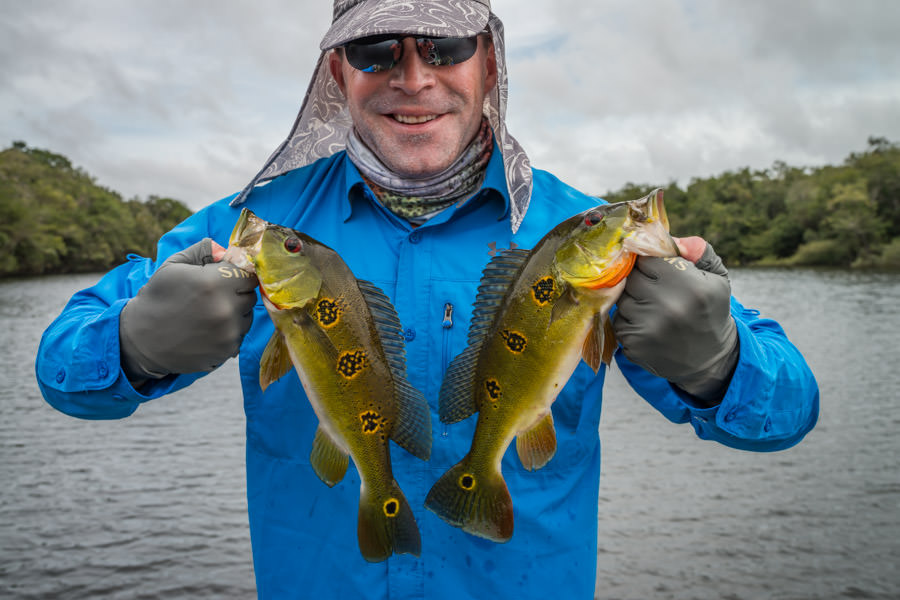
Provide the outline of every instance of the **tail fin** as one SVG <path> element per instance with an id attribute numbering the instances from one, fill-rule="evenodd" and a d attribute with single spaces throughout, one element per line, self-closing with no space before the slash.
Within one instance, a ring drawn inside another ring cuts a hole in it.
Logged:
<path id="1" fill-rule="evenodd" d="M 396 481 L 392 480 L 392 489 L 382 496 L 370 494 L 364 485 L 361 491 L 358 521 L 358 538 L 361 554 L 368 562 L 377 562 L 385 560 L 394 553 L 406 553 L 419 556 L 421 549 L 420 533 L 410 507 Z"/>
<path id="2" fill-rule="evenodd" d="M 434 485 L 427 496 L 425 506 L 450 524 L 461 528 L 468 533 L 497 542 L 508 542 L 513 532 L 513 505 L 505 482 L 498 468 L 480 471 L 472 469 L 468 456 L 459 463 L 446 472 Z"/>

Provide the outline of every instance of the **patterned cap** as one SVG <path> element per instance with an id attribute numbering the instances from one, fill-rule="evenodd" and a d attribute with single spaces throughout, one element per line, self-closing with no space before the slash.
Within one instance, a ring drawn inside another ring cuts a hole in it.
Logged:
<path id="1" fill-rule="evenodd" d="M 344 44 L 352 40 L 380 34 L 404 34 L 437 37 L 470 37 L 484 30 L 490 14 L 490 0 L 335 0 L 333 22 L 320 45 L 320 49 L 327 50 Z"/>
<path id="2" fill-rule="evenodd" d="M 490 0 L 334 0 L 333 24 L 319 45 L 322 51 L 298 115 L 288 136 L 272 154 L 254 178 L 231 202 L 232 207 L 242 204 L 256 185 L 345 149 L 347 136 L 353 125 L 344 97 L 330 73 L 328 59 L 329 50 L 354 39 L 386 33 L 442 37 L 467 37 L 487 29 L 492 37 L 497 65 L 497 84 L 485 98 L 483 111 L 489 120 L 502 155 L 510 201 L 510 225 L 513 232 L 517 231 L 529 204 L 532 190 L 532 177 L 529 159 L 520 145 L 508 132 L 505 123 L 508 89 L 503 23 L 490 10 Z"/>

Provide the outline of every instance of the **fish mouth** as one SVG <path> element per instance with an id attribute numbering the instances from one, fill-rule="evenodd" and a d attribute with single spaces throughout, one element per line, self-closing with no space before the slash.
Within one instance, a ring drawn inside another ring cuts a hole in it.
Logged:
<path id="1" fill-rule="evenodd" d="M 268 224 L 248 209 L 244 208 L 241 212 L 229 239 L 229 245 L 225 252 L 224 259 L 249 272 L 255 273 L 256 269 L 253 258 L 259 253 L 263 234 Z"/>
<path id="2" fill-rule="evenodd" d="M 625 237 L 623 241 L 623 247 L 626 251 L 643 256 L 680 256 L 678 248 L 669 232 L 670 226 L 663 200 L 664 193 L 662 189 L 656 189 L 642 199 L 633 202 L 634 209 L 640 213 L 643 226 L 638 228 Z"/>

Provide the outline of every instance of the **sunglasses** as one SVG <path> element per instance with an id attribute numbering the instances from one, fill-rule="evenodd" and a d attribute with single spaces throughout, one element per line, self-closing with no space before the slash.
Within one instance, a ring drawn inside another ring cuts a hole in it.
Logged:
<path id="1" fill-rule="evenodd" d="M 358 39 L 343 45 L 345 55 L 351 66 L 363 72 L 376 73 L 390 70 L 400 62 L 403 54 L 402 38 L 411 36 L 382 35 Z M 460 38 L 450 37 L 414 37 L 418 54 L 427 64 L 435 66 L 449 66 L 461 63 L 472 57 L 477 49 L 477 36 Z"/>

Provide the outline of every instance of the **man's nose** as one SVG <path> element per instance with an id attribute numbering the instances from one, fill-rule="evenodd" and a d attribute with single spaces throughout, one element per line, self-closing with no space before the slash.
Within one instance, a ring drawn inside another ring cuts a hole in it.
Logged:
<path id="1" fill-rule="evenodd" d="M 401 40 L 403 51 L 400 61 L 391 71 L 391 77 L 390 84 L 392 88 L 398 89 L 409 95 L 414 95 L 434 84 L 434 66 L 428 64 L 420 57 L 415 39 L 407 37 Z"/>

